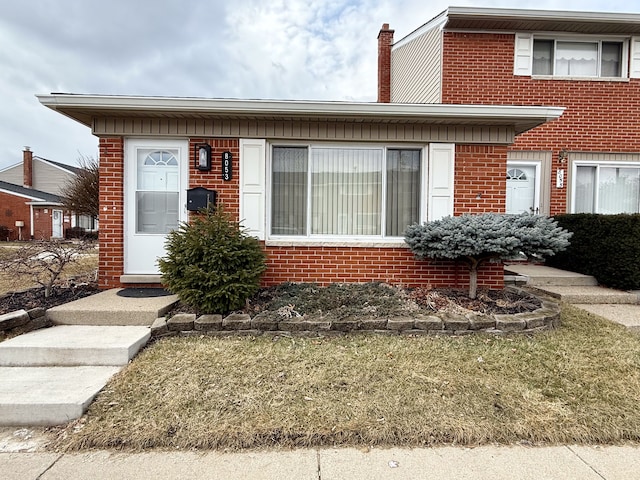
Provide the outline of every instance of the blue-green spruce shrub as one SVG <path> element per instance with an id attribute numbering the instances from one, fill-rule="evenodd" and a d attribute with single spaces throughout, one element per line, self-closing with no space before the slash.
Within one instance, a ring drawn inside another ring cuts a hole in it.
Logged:
<path id="1" fill-rule="evenodd" d="M 449 216 L 440 220 L 409 226 L 405 233 L 405 241 L 418 259 L 447 259 L 466 262 L 469 266 L 470 275 L 469 298 L 477 298 L 477 272 L 479 267 L 488 260 L 513 258 L 521 254 L 537 257 L 547 257 L 567 248 L 571 234 L 562 228 L 550 217 L 525 214 L 519 215 L 510 215 L 490 213 L 475 215 Z"/>

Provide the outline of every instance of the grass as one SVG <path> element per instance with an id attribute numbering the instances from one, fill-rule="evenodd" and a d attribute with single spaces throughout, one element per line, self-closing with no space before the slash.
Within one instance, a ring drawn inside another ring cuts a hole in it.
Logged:
<path id="1" fill-rule="evenodd" d="M 98 256 L 96 252 L 84 256 L 76 262 L 68 265 L 58 282 L 63 282 L 70 277 L 85 275 L 89 275 L 93 273 L 97 270 L 98 260 Z M 15 275 L 0 271 L 0 296 L 7 293 L 19 291 L 39 286 L 34 280 L 26 276 L 20 277 L 16 277 Z M 11 256 L 13 249 L 5 246 L 0 246 L 0 260 Z"/>
<path id="2" fill-rule="evenodd" d="M 640 390 L 640 338 L 601 318 L 564 305 L 560 330 L 529 336 L 500 336 L 478 335 L 458 337 L 355 335 L 323 338 L 215 337 L 165 339 L 149 346 L 101 392 L 85 417 L 61 430 L 51 449 L 111 448 L 134 450 L 153 448 L 192 449 L 235 449 L 270 447 L 476 445 L 490 443 L 611 443 L 640 440 L 640 410 L 637 403 Z"/>

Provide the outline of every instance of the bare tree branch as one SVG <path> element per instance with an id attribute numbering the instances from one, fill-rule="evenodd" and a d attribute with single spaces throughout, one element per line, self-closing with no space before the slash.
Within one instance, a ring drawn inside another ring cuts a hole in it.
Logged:
<path id="1" fill-rule="evenodd" d="M 66 209 L 80 215 L 87 215 L 97 219 L 99 212 L 99 163 L 97 159 L 91 156 L 82 156 L 77 160 L 81 170 L 62 187 L 61 194 L 63 204 Z"/>
<path id="2" fill-rule="evenodd" d="M 0 257 L 0 266 L 4 271 L 9 272 L 17 276 L 28 276 L 45 289 L 45 299 L 50 296 L 55 283 L 65 268 L 69 265 L 76 262 L 86 253 L 94 248 L 94 244 L 88 241 L 68 242 L 53 240 L 38 242 L 28 242 L 10 254 Z"/>

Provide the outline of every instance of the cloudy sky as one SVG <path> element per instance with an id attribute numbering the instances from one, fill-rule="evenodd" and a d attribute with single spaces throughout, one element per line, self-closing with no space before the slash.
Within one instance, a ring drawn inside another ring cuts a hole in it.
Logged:
<path id="1" fill-rule="evenodd" d="M 188 96 L 220 98 L 335 100 L 376 101 L 377 35 L 382 23 L 389 23 L 397 41 L 451 5 L 622 12 L 640 10 L 633 2 L 614 0 L 468 0 L 460 2 L 443 0 L 41 0 L 0 1 L 0 169 L 21 161 L 23 147 L 28 144 L 36 155 L 74 165 L 79 156 L 97 156 L 97 141 L 86 128 L 40 105 L 34 95 L 52 92 L 160 96 Z"/>

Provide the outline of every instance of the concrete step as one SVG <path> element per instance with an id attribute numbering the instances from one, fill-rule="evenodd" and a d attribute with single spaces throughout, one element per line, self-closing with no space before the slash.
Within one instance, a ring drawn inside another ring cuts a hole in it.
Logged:
<path id="1" fill-rule="evenodd" d="M 77 365 L 102 366 L 125 366 L 129 361 L 150 338 L 150 328 L 138 326 L 107 326 L 63 325 L 34 331 L 5 341 L 0 343 L 0 366 L 73 366 Z"/>
<path id="2" fill-rule="evenodd" d="M 505 265 L 505 275 L 510 276 L 515 276 L 526 277 L 526 284 L 533 286 L 594 286 L 598 285 L 597 280 L 592 276 L 562 270 L 550 267 L 540 265 L 520 264 Z"/>
<path id="3" fill-rule="evenodd" d="M 574 304 L 574 306 L 599 316 L 609 319 L 626 327 L 630 330 L 635 332 L 640 333 L 640 305 L 636 304 Z"/>
<path id="4" fill-rule="evenodd" d="M 532 288 L 568 303 L 577 304 L 627 304 L 632 305 L 638 303 L 638 296 L 632 293 L 595 286 L 561 286 L 549 285 L 545 286 L 537 285 Z"/>
<path id="5" fill-rule="evenodd" d="M 48 309 L 46 315 L 49 320 L 58 325 L 118 325 L 123 326 L 127 325 L 150 326 L 156 318 L 163 316 L 178 300 L 177 295 L 170 295 L 151 297 L 126 297 L 122 296 L 124 289 L 111 289 L 81 299 Z"/>
<path id="6" fill-rule="evenodd" d="M 106 384 L 111 377 L 121 369 L 116 366 L 81 366 L 79 367 L 0 367 L 0 426 L 52 426 L 66 423 L 81 416 L 95 396 Z"/>

